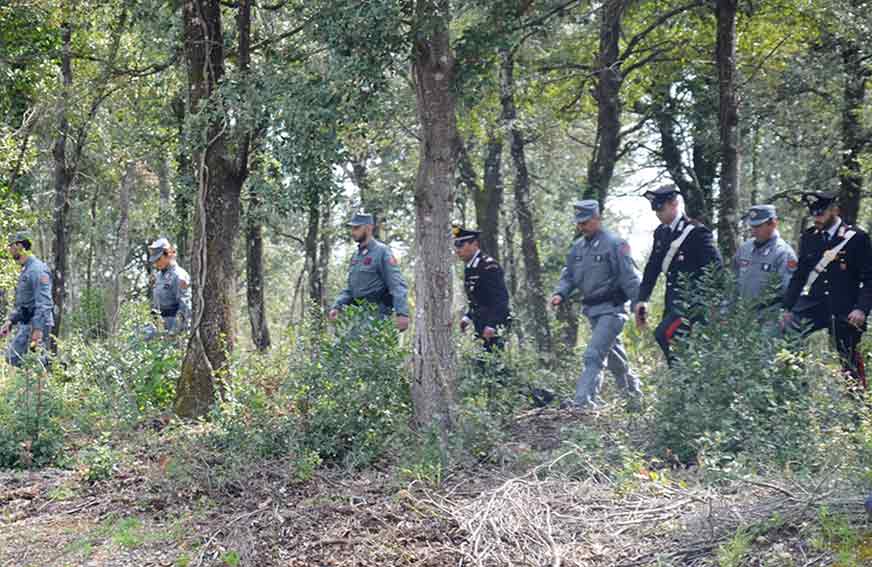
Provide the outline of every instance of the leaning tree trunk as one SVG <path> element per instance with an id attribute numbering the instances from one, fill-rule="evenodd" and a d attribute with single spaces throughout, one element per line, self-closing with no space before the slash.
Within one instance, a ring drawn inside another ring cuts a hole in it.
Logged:
<path id="1" fill-rule="evenodd" d="M 118 332 L 122 276 L 123 271 L 129 252 L 129 210 L 131 189 L 135 181 L 136 167 L 134 161 L 129 161 L 121 183 L 118 202 L 119 210 L 119 220 L 113 259 L 113 270 L 111 275 L 109 297 L 106 306 L 106 317 L 109 334 L 113 335 Z"/>
<path id="2" fill-rule="evenodd" d="M 69 196 L 70 172 L 67 165 L 66 147 L 70 128 L 67 113 L 67 106 L 73 81 L 71 61 L 71 25 L 64 21 L 61 25 L 61 38 L 62 42 L 61 63 L 62 88 L 58 102 L 58 125 L 57 136 L 53 148 L 54 170 L 54 240 L 53 244 L 54 258 L 53 285 L 52 289 L 55 312 L 53 335 L 60 336 L 64 312 L 64 302 L 66 294 L 66 278 L 68 270 L 68 241 L 67 220 L 69 213 Z M 56 348 L 55 340 L 51 340 L 52 350 Z"/>
<path id="3" fill-rule="evenodd" d="M 249 191 L 250 197 L 248 214 L 246 218 L 246 290 L 248 311 L 252 340 L 258 352 L 266 352 L 271 345 L 271 341 L 266 312 L 264 287 L 265 283 L 263 258 L 264 254 L 263 229 L 261 221 L 260 198 L 256 191 Z"/>
<path id="4" fill-rule="evenodd" d="M 596 64 L 596 85 L 594 91 L 594 97 L 597 103 L 596 144 L 587 175 L 587 186 L 584 193 L 585 198 L 596 199 L 603 208 L 618 157 L 620 142 L 620 122 L 621 108 L 620 99 L 621 77 L 619 45 L 621 26 L 626 0 L 607 0 L 601 7 L 602 12 L 599 34 L 599 52 Z"/>
<path id="5" fill-rule="evenodd" d="M 509 131 L 511 155 L 515 169 L 514 193 L 515 207 L 521 235 L 521 250 L 524 264 L 527 298 L 527 311 L 532 320 L 532 330 L 539 352 L 543 354 L 551 353 L 551 336 L 546 308 L 547 302 L 543 288 L 542 277 L 542 268 L 537 248 L 530 192 L 529 173 L 527 168 L 523 135 L 517 123 L 517 114 L 514 98 L 513 54 L 507 50 L 501 50 L 502 61 L 501 72 L 501 95 L 502 117 Z"/>
<path id="6" fill-rule="evenodd" d="M 737 0 L 717 0 L 717 31 L 716 62 L 718 70 L 720 99 L 719 100 L 719 125 L 721 156 L 720 188 L 718 219 L 718 243 L 723 256 L 732 259 L 739 244 L 739 182 L 740 162 L 738 120 L 738 101 L 736 91 L 736 22 Z"/>
<path id="7" fill-rule="evenodd" d="M 194 210 L 194 233 L 192 262 L 194 322 L 178 385 L 174 411 L 185 417 L 201 416 L 209 410 L 221 388 L 216 382 L 227 366 L 227 356 L 235 344 L 234 292 L 235 287 L 234 249 L 239 229 L 241 205 L 240 197 L 244 176 L 233 168 L 226 145 L 222 114 L 211 99 L 224 73 L 223 35 L 220 0 L 185 0 L 182 11 L 189 92 L 188 112 L 204 114 L 204 126 L 199 140 L 192 140 L 197 194 Z M 244 10 L 249 2 L 242 0 L 239 10 Z"/>
<path id="8" fill-rule="evenodd" d="M 863 179 L 860 162 L 860 155 L 870 141 L 863 128 L 862 119 L 867 80 L 870 74 L 863 61 L 861 52 L 855 44 L 848 42 L 841 49 L 844 79 L 841 123 L 842 161 L 840 172 L 840 205 L 842 217 L 849 223 L 855 223 L 859 212 L 862 195 L 862 183 Z"/>
<path id="9" fill-rule="evenodd" d="M 446 245 L 452 208 L 457 145 L 454 86 L 455 60 L 450 47 L 449 24 L 450 7 L 448 0 L 417 0 L 415 5 L 417 20 L 421 25 L 414 40 L 413 62 L 418 116 L 421 127 L 420 158 L 416 181 L 415 198 L 416 218 L 415 237 L 417 252 L 415 267 L 416 283 L 414 373 L 411 390 L 416 422 L 419 428 L 435 427 L 441 434 L 443 442 L 447 442 L 447 434 L 454 426 L 454 398 L 456 363 L 452 335 L 452 253 Z"/>

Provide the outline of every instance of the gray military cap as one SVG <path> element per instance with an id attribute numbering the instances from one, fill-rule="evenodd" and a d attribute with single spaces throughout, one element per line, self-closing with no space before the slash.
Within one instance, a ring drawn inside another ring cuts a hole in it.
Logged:
<path id="1" fill-rule="evenodd" d="M 30 242 L 34 241 L 32 235 L 29 231 L 25 230 L 21 230 L 14 233 L 10 234 L 7 242 L 9 245 L 25 241 Z"/>
<path id="2" fill-rule="evenodd" d="M 152 243 L 149 247 L 149 262 L 152 263 L 156 262 L 164 253 L 165 250 L 171 246 L 167 238 L 161 237 Z"/>
<path id="3" fill-rule="evenodd" d="M 357 212 L 347 224 L 352 227 L 356 226 L 367 225 L 375 225 L 373 215 L 361 212 Z"/>
<path id="4" fill-rule="evenodd" d="M 777 218 L 776 210 L 774 205 L 766 204 L 762 205 L 757 205 L 750 207 L 743 219 L 752 227 L 761 225 L 772 219 Z"/>
<path id="5" fill-rule="evenodd" d="M 599 203 L 595 200 L 584 200 L 580 201 L 577 201 L 575 205 L 575 223 L 582 223 L 594 217 L 599 215 Z"/>

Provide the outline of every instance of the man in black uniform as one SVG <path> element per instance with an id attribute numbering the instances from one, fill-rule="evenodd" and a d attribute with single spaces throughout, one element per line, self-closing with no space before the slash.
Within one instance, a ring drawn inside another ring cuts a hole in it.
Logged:
<path id="1" fill-rule="evenodd" d="M 484 352 L 501 351 L 504 347 L 503 337 L 499 335 L 499 330 L 508 328 L 511 322 L 508 293 L 503 270 L 495 259 L 480 250 L 480 232 L 466 229 L 456 225 L 451 229 L 456 255 L 465 263 L 464 274 L 464 287 L 468 301 L 468 308 L 460 323 L 460 330 L 465 333 L 471 322 L 477 338 L 481 340 Z M 554 394 L 546 389 L 529 387 L 529 392 L 534 404 L 539 407 L 545 406 L 553 400 Z"/>
<path id="2" fill-rule="evenodd" d="M 685 304 L 689 303 L 678 279 L 685 273 L 690 285 L 699 280 L 705 268 L 711 265 L 721 266 L 721 257 L 714 243 L 711 231 L 706 227 L 690 219 L 685 215 L 679 190 L 673 185 L 666 185 L 644 194 L 662 224 L 655 230 L 653 249 L 645 268 L 637 300 L 633 307 L 638 326 L 645 327 L 647 323 L 648 301 L 661 271 L 666 274 L 666 286 L 664 316 L 655 331 L 655 337 L 671 367 L 674 359 L 670 353 L 670 343 L 677 333 L 687 334 L 693 321 L 689 318 L 685 308 L 679 305 L 683 299 Z"/>
<path id="3" fill-rule="evenodd" d="M 872 305 L 872 248 L 868 234 L 861 229 L 847 224 L 840 218 L 834 193 L 802 193 L 802 198 L 814 219 L 814 225 L 803 233 L 800 240 L 798 269 L 794 273 L 784 298 L 784 325 L 807 334 L 826 328 L 838 351 L 845 369 L 861 387 L 866 388 L 866 379 L 863 361 L 856 348 L 866 327 L 866 318 Z"/>
<path id="4" fill-rule="evenodd" d="M 466 312 L 460 323 L 461 331 L 465 331 L 472 322 L 477 337 L 482 340 L 484 350 L 488 352 L 503 348 L 503 339 L 498 333 L 498 327 L 507 327 L 510 322 L 509 297 L 502 269 L 495 259 L 481 252 L 479 239 L 480 232 L 465 229 L 455 225 L 452 230 L 456 255 L 465 263 L 464 276 L 464 286 L 469 304 Z"/>

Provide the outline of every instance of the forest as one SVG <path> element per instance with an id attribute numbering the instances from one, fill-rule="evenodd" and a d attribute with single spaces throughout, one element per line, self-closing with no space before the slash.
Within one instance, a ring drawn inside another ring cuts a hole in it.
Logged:
<path id="1" fill-rule="evenodd" d="M 537 388 L 571 399 L 592 336 L 578 296 L 550 304 L 577 232 L 573 208 L 580 199 L 597 201 L 604 225 L 624 239 L 638 268 L 645 266 L 659 221 L 642 194 L 670 183 L 680 191 L 689 217 L 712 229 L 725 269 L 705 275 L 697 292 L 703 305 L 720 306 L 732 295 L 729 264 L 749 235 L 744 213 L 755 204 L 776 206 L 781 237 L 795 248 L 811 222 L 803 195 L 815 191 L 836 194 L 845 223 L 872 230 L 868 184 L 872 183 L 872 1 L 851 0 L 7 0 L 0 5 L 0 230 L 5 245 L 25 230 L 50 274 L 53 323 L 45 355 L 16 368 L 0 360 L 0 565 L 431 566 L 751 566 L 872 565 L 872 500 L 872 419 L 868 392 L 850 389 L 825 332 L 800 343 L 767 331 L 753 302 L 731 303 L 679 341 L 675 363 L 667 364 L 651 331 L 628 321 L 621 337 L 644 394 L 640 408 L 627 404 L 604 369 L 604 406 L 587 413 L 531 403 Z M 409 328 L 401 332 L 360 305 L 328 318 L 358 251 L 347 223 L 359 212 L 374 215 L 374 231 L 408 285 Z M 481 248 L 503 268 L 513 316 L 503 350 L 482 354 L 480 340 L 458 328 L 465 311 L 464 267 L 452 247 L 452 224 L 480 231 Z M 166 238 L 190 277 L 191 325 L 181 333 L 164 332 L 152 298 L 160 271 L 150 259 L 156 240 Z M 0 253 L 0 318 L 13 313 L 21 269 L 8 248 Z M 655 314 L 664 311 L 662 278 L 650 301 Z M 872 341 L 863 338 L 857 356 L 871 364 Z"/>

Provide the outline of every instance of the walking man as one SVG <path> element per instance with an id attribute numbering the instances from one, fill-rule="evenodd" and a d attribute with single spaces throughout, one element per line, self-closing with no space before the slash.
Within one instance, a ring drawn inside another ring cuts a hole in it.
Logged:
<path id="1" fill-rule="evenodd" d="M 159 311 L 167 335 L 175 335 L 185 332 L 190 326 L 192 309 L 191 302 L 191 282 L 189 274 L 176 263 L 177 251 L 166 238 L 159 238 L 149 246 L 149 260 L 154 266 L 157 271 L 153 293 L 153 304 L 155 309 Z"/>

